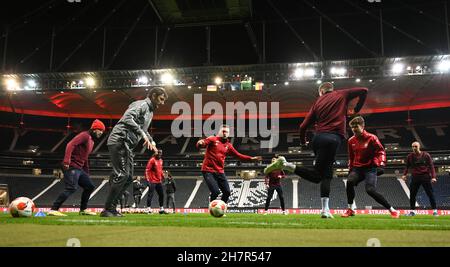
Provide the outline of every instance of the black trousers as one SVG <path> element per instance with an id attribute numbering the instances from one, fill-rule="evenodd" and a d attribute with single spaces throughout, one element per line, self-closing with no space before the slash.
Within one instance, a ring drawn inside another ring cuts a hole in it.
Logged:
<path id="1" fill-rule="evenodd" d="M 415 210 L 416 197 L 419 189 L 421 185 L 423 187 L 429 199 L 432 209 L 436 209 L 436 203 L 435 199 L 431 182 L 431 177 L 428 175 L 424 176 L 413 176 L 411 180 L 410 187 L 410 209 Z"/>
<path id="2" fill-rule="evenodd" d="M 149 181 L 149 187 L 147 201 L 147 207 L 149 207 L 150 209 L 152 200 L 155 191 L 157 192 L 159 199 L 158 197 L 159 203 L 159 207 L 163 207 L 164 201 L 164 194 L 163 187 L 161 183 L 150 183 Z"/>
<path id="3" fill-rule="evenodd" d="M 284 211 L 285 209 L 285 204 L 284 200 L 283 191 L 281 185 L 277 185 L 279 186 L 271 186 L 269 187 L 266 201 L 265 206 L 265 210 L 268 210 L 270 205 L 271 200 L 275 191 L 277 192 L 280 200 L 281 209 Z"/>
<path id="4" fill-rule="evenodd" d="M 172 204 L 172 206 L 175 211 L 175 193 L 168 193 L 166 192 L 167 197 L 166 200 L 166 205 L 167 209 L 168 207 L 169 209 Z"/>
<path id="5" fill-rule="evenodd" d="M 81 198 L 80 210 L 85 210 L 87 207 L 90 195 L 94 191 L 95 187 L 87 173 L 80 169 L 71 168 L 71 169 L 64 171 L 64 181 L 65 187 L 64 191 L 60 194 L 53 204 L 51 210 L 58 210 L 65 201 L 77 190 L 79 186 L 83 188 L 83 192 Z"/>
<path id="6" fill-rule="evenodd" d="M 348 177 L 346 189 L 348 201 L 348 203 L 350 206 L 353 202 L 355 196 L 355 192 L 354 187 L 358 185 L 361 181 L 365 181 L 365 189 L 368 195 L 369 195 L 376 201 L 380 204 L 387 209 L 391 209 L 391 206 L 385 198 L 376 190 L 377 178 L 377 172 L 376 168 L 372 168 L 353 168 Z"/>
<path id="7" fill-rule="evenodd" d="M 224 173 L 220 173 L 202 172 L 204 179 L 204 180 L 208 187 L 210 191 L 210 201 L 216 200 L 220 193 L 222 191 L 222 195 L 221 200 L 227 203 L 229 199 L 231 192 L 227 178 Z"/>
<path id="8" fill-rule="evenodd" d="M 134 168 L 133 164 L 134 158 L 134 154 L 123 144 L 118 144 L 116 145 L 109 145 L 108 148 L 113 169 L 110 179 L 110 191 L 107 197 L 105 204 L 105 210 L 111 211 L 115 211 L 118 203 L 125 190 L 132 184 Z"/>
<path id="9" fill-rule="evenodd" d="M 134 196 L 134 201 L 136 208 L 139 208 L 140 203 L 142 195 L 134 195 L 133 198 Z"/>
<path id="10" fill-rule="evenodd" d="M 315 156 L 315 164 L 313 168 L 304 167 L 300 165 L 296 166 L 295 173 L 304 179 L 314 183 L 320 183 L 321 185 L 320 189 L 321 197 L 329 197 L 330 193 L 330 189 L 331 181 L 333 177 L 333 165 L 335 161 L 335 157 L 343 138 L 341 135 L 334 133 L 319 133 L 314 136 L 312 142 L 312 146 Z"/>

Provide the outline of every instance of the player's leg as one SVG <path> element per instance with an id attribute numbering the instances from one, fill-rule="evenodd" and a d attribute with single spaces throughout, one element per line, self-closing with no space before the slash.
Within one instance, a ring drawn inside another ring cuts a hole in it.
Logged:
<path id="1" fill-rule="evenodd" d="M 437 207 L 435 198 L 431 182 L 432 181 L 428 179 L 428 180 L 422 182 L 422 185 L 429 199 L 431 207 L 433 210 L 433 214 L 434 216 L 438 216 Z"/>
<path id="2" fill-rule="evenodd" d="M 286 211 L 285 210 L 285 204 L 283 192 L 281 185 L 280 185 L 276 187 L 275 188 L 275 189 L 279 197 L 280 201 L 280 205 L 283 212 L 283 214 L 287 215 Z"/>
<path id="3" fill-rule="evenodd" d="M 129 162 L 129 152 L 123 144 L 113 145 L 108 146 L 111 162 L 113 169 L 110 180 L 110 190 L 106 200 L 104 210 L 101 214 L 102 217 L 121 216 L 117 213 L 116 208 L 117 204 L 125 186 L 130 177 L 129 176 L 131 162 Z"/>
<path id="4" fill-rule="evenodd" d="M 158 200 L 160 208 L 159 214 L 166 214 L 168 213 L 164 211 L 164 194 L 163 187 L 161 183 L 157 183 L 159 184 L 156 184 L 155 188 L 158 195 Z"/>
<path id="5" fill-rule="evenodd" d="M 78 183 L 81 188 L 83 188 L 83 192 L 81 198 L 80 211 L 80 215 L 97 215 L 95 214 L 97 213 L 86 210 L 87 208 L 89 199 L 91 195 L 95 188 L 89 175 L 83 171 L 81 171 L 79 178 Z"/>
<path id="6" fill-rule="evenodd" d="M 219 187 L 222 193 L 222 198 L 220 199 L 226 203 L 227 203 L 231 194 L 231 192 L 227 178 L 225 174 L 223 173 L 215 173 L 218 184 Z"/>
<path id="7" fill-rule="evenodd" d="M 394 209 L 388 202 L 376 189 L 377 179 L 377 174 L 376 176 L 377 171 L 376 168 L 372 168 L 364 170 L 365 180 L 366 184 L 365 185 L 366 192 L 377 202 L 390 211 L 392 217 L 394 218 L 398 218 L 399 216 L 399 212 Z"/>
<path id="8" fill-rule="evenodd" d="M 269 208 L 270 204 L 270 203 L 274 193 L 275 188 L 272 186 L 271 185 L 268 189 L 267 198 L 266 197 L 265 208 L 265 213 L 266 215 Z"/>
<path id="9" fill-rule="evenodd" d="M 327 133 L 320 133 L 315 136 L 313 140 L 313 149 L 316 156 L 316 162 L 314 167 L 317 172 L 322 179 L 321 183 L 320 190 L 322 209 L 322 218 L 334 218 L 329 211 L 329 198 L 331 185 L 331 181 L 333 177 L 333 165 L 335 160 L 335 156 L 340 145 L 342 139 L 339 135 L 335 134 Z"/>
<path id="10" fill-rule="evenodd" d="M 407 215 L 409 216 L 413 216 L 415 215 L 416 203 L 416 197 L 421 184 L 420 180 L 416 177 L 412 176 L 414 177 L 411 177 L 410 188 L 410 208 L 412 211 Z"/>
<path id="11" fill-rule="evenodd" d="M 355 211 L 353 210 L 353 206 L 355 195 L 355 191 L 354 187 L 356 186 L 365 178 L 364 175 L 360 175 L 360 173 L 358 169 L 354 168 L 350 173 L 347 180 L 346 185 L 346 190 L 348 207 L 347 211 L 340 217 L 348 217 L 353 216 L 355 215 Z"/>
<path id="12" fill-rule="evenodd" d="M 176 206 L 175 205 L 175 193 L 170 193 L 170 200 L 169 204 L 172 204 L 173 209 L 173 213 L 175 213 Z"/>
<path id="13" fill-rule="evenodd" d="M 128 202 L 128 196 L 129 192 L 126 190 L 132 185 L 134 173 L 134 153 L 130 151 L 126 150 L 129 152 L 126 155 L 127 158 L 126 163 L 128 165 L 126 169 L 128 171 L 127 174 L 128 174 L 127 178 L 124 183 L 119 195 L 120 198 L 124 198 L 123 201 L 124 206 L 126 206 Z"/>
<path id="14" fill-rule="evenodd" d="M 166 208 L 168 209 L 170 208 L 169 204 L 170 206 L 170 200 L 171 194 L 166 192 Z"/>
<path id="15" fill-rule="evenodd" d="M 285 157 L 280 156 L 276 161 L 267 166 L 264 170 L 264 174 L 268 174 L 273 171 L 278 170 L 283 170 L 288 172 L 297 174 L 299 176 L 304 179 L 314 183 L 320 183 L 322 179 L 321 178 L 318 173 L 315 169 L 314 167 L 308 167 L 297 165 L 297 166 L 294 164 L 286 161 Z"/>
<path id="16" fill-rule="evenodd" d="M 64 177 L 63 179 L 65 187 L 64 191 L 60 194 L 53 204 L 51 209 L 47 214 L 51 216 L 66 216 L 65 214 L 61 213 L 58 211 L 62 204 L 77 190 L 78 186 L 78 181 L 81 171 L 82 170 L 72 168 L 70 169 L 65 171 L 64 173 Z"/>
<path id="17" fill-rule="evenodd" d="M 156 184 L 149 182 L 148 184 L 148 188 L 147 203 L 146 203 L 148 211 L 150 212 L 151 208 L 151 204 L 155 190 L 156 186 Z"/>
<path id="18" fill-rule="evenodd" d="M 140 195 L 134 195 L 134 198 L 135 208 L 139 208 L 140 201 L 141 197 Z"/>
<path id="19" fill-rule="evenodd" d="M 220 193 L 220 188 L 218 187 L 218 183 L 215 178 L 213 173 L 207 172 L 202 172 L 203 177 L 205 182 L 207 185 L 210 192 L 210 201 L 216 200 Z"/>

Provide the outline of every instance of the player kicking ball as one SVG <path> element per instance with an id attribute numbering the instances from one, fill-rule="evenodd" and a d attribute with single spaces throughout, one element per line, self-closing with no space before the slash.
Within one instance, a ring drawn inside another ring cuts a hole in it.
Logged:
<path id="1" fill-rule="evenodd" d="M 390 211 L 392 218 L 399 218 L 400 213 L 393 208 L 381 194 L 377 192 L 376 188 L 377 178 L 378 174 L 382 174 L 383 172 L 381 168 L 385 166 L 386 156 L 384 148 L 376 136 L 364 130 L 365 124 L 363 117 L 358 116 L 351 120 L 349 124 L 354 135 L 348 141 L 349 165 L 350 172 L 348 178 L 346 188 L 348 203 L 348 209 L 341 217 L 350 217 L 356 215 L 353 206 L 355 195 L 354 187 L 358 185 L 361 181 L 365 180 L 365 190 L 374 200 Z"/>

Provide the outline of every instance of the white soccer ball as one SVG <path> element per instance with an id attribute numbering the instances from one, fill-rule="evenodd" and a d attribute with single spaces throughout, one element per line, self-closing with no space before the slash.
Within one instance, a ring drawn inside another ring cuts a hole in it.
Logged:
<path id="1" fill-rule="evenodd" d="M 209 203 L 209 211 L 212 216 L 217 217 L 221 217 L 226 213 L 227 209 L 227 205 L 224 201 L 220 200 L 215 200 Z"/>
<path id="2" fill-rule="evenodd" d="M 9 208 L 10 214 L 14 217 L 31 217 L 36 209 L 34 202 L 30 199 L 26 197 L 20 197 L 13 200 L 10 204 Z"/>

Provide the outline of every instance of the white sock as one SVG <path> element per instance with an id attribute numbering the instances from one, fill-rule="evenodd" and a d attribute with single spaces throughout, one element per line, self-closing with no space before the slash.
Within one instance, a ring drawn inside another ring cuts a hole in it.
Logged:
<path id="1" fill-rule="evenodd" d="M 292 163 L 286 162 L 284 164 L 283 170 L 285 170 L 289 172 L 294 173 L 296 168 L 296 165 Z"/>
<path id="2" fill-rule="evenodd" d="M 322 197 L 321 200 L 322 207 L 322 211 L 327 212 L 329 212 L 329 198 L 327 197 Z"/>
<path id="3" fill-rule="evenodd" d="M 390 206 L 389 211 L 392 212 L 396 211 L 392 206 L 391 208 Z"/>
<path id="4" fill-rule="evenodd" d="M 437 213 L 437 209 L 435 209 L 432 211 Z"/>
<path id="5" fill-rule="evenodd" d="M 348 204 L 348 208 L 352 210 L 354 210 L 353 207 L 353 202 L 352 204 Z"/>
<path id="6" fill-rule="evenodd" d="M 165 209 L 162 207 L 160 207 L 161 212 L 163 210 Z"/>

